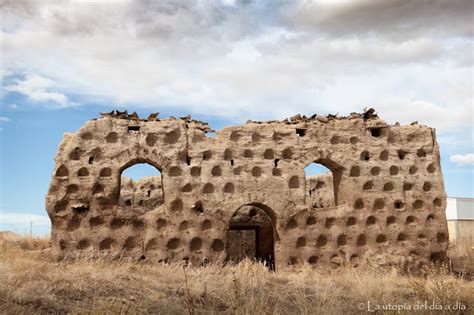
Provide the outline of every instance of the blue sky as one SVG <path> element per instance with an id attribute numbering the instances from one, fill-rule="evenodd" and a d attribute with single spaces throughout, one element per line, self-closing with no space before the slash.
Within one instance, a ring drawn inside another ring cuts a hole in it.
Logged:
<path id="1" fill-rule="evenodd" d="M 474 81 L 473 62 L 474 56 L 472 15 L 474 2 L 465 0 L 420 2 L 391 0 L 374 2 L 348 1 L 169 1 L 45 1 L 8 1 L 1 9 L 2 17 L 0 132 L 0 228 L 22 232 L 29 231 L 29 222 L 34 221 L 34 233 L 49 232 L 49 222 L 44 209 L 44 200 L 54 163 L 54 154 L 64 132 L 74 132 L 87 120 L 97 117 L 99 112 L 125 108 L 146 117 L 150 112 L 159 111 L 163 117 L 191 114 L 198 119 L 208 121 L 214 130 L 251 119 L 281 119 L 295 114 L 336 113 L 345 115 L 371 105 L 388 123 L 417 121 L 436 128 L 441 151 L 446 190 L 449 196 L 474 197 L 473 101 Z M 134 175 L 145 173 L 139 169 Z"/>

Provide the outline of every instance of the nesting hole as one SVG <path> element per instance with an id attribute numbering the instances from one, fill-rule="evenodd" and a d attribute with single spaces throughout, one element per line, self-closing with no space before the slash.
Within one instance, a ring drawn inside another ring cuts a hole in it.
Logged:
<path id="1" fill-rule="evenodd" d="M 306 246 L 306 238 L 302 236 L 303 237 L 299 237 L 297 240 L 296 247 L 298 248 L 302 248 Z"/>
<path id="2" fill-rule="evenodd" d="M 55 176 L 58 177 L 67 177 L 69 173 L 69 172 L 66 166 L 62 165 L 57 169 Z"/>
<path id="3" fill-rule="evenodd" d="M 299 187 L 299 180 L 297 176 L 292 176 L 289 181 L 289 188 L 292 189 L 298 189 Z"/>
<path id="4" fill-rule="evenodd" d="M 226 193 L 233 194 L 235 190 L 234 184 L 232 183 L 226 183 L 224 186 L 224 192 Z"/>
<path id="5" fill-rule="evenodd" d="M 378 198 L 378 199 L 375 200 L 373 209 L 376 210 L 381 210 L 385 207 L 385 203 L 383 199 Z"/>
<path id="6" fill-rule="evenodd" d="M 222 176 L 222 171 L 221 167 L 217 165 L 218 166 L 214 166 L 211 171 L 211 175 L 215 177 L 220 176 Z"/>
<path id="7" fill-rule="evenodd" d="M 385 243 L 387 242 L 387 238 L 386 235 L 382 234 L 378 234 L 380 235 L 377 235 L 376 240 L 376 242 L 380 244 L 381 243 Z"/>
<path id="8" fill-rule="evenodd" d="M 173 212 L 179 212 L 183 210 L 183 203 L 181 199 L 176 199 L 172 201 L 170 205 L 170 210 Z"/>
<path id="9" fill-rule="evenodd" d="M 89 172 L 87 168 L 83 167 L 79 169 L 77 175 L 80 177 L 84 177 L 89 176 Z"/>
<path id="10" fill-rule="evenodd" d="M 224 160 L 229 161 L 233 160 L 233 154 L 231 150 L 229 149 L 225 149 L 224 154 Z"/>
<path id="11" fill-rule="evenodd" d="M 328 241 L 326 236 L 325 235 L 321 235 L 317 237 L 316 243 L 317 247 L 322 247 L 326 245 Z"/>
<path id="12" fill-rule="evenodd" d="M 352 226 L 356 225 L 357 221 L 355 217 L 350 217 L 347 219 L 346 226 Z"/>
<path id="13" fill-rule="evenodd" d="M 187 193 L 188 193 L 192 191 L 192 185 L 189 183 L 188 183 L 183 186 L 181 191 Z"/>
<path id="14" fill-rule="evenodd" d="M 174 250 L 178 248 L 179 248 L 180 244 L 180 239 L 178 238 L 170 238 L 172 239 L 168 240 L 167 245 L 166 245 L 169 250 Z"/>
<path id="15" fill-rule="evenodd" d="M 386 222 L 387 226 L 391 225 L 396 223 L 396 217 L 394 216 L 388 216 Z"/>
<path id="16" fill-rule="evenodd" d="M 293 152 L 291 148 L 287 148 L 282 151 L 282 158 L 284 159 L 288 159 L 288 160 L 292 158 L 293 154 Z"/>
<path id="17" fill-rule="evenodd" d="M 350 177 L 359 177 L 360 175 L 360 170 L 359 166 L 352 166 L 350 170 Z"/>
<path id="18" fill-rule="evenodd" d="M 383 191 L 393 191 L 393 187 L 394 188 L 392 183 L 390 182 L 389 182 L 385 184 L 383 188 Z"/>
<path id="19" fill-rule="evenodd" d="M 264 152 L 264 159 L 265 159 L 269 160 L 274 159 L 274 151 L 271 149 L 266 149 Z"/>
<path id="20" fill-rule="evenodd" d="M 434 164 L 432 163 L 430 163 L 427 167 L 427 169 L 428 173 L 432 173 L 431 174 L 435 172 L 436 170 L 436 168 Z"/>
<path id="21" fill-rule="evenodd" d="M 316 219 L 317 218 L 313 216 L 309 216 L 306 221 L 306 225 L 315 225 L 317 221 Z"/>
<path id="22" fill-rule="evenodd" d="M 112 174 L 112 170 L 110 168 L 106 167 L 107 168 L 102 168 L 100 171 L 99 176 L 102 177 L 111 177 Z"/>
<path id="23" fill-rule="evenodd" d="M 371 181 L 366 182 L 363 186 L 363 190 L 372 190 L 373 188 L 373 182 Z"/>
<path id="24" fill-rule="evenodd" d="M 330 143 L 334 145 L 341 143 L 340 142 L 340 138 L 337 136 L 333 136 L 332 138 L 331 136 Z"/>
<path id="25" fill-rule="evenodd" d="M 207 150 L 203 152 L 202 155 L 202 159 L 206 161 L 210 160 L 212 157 L 212 152 L 211 150 Z"/>
<path id="26" fill-rule="evenodd" d="M 293 229 L 297 227 L 297 223 L 295 219 L 293 218 L 291 218 L 287 223 L 287 229 Z"/>
<path id="27" fill-rule="evenodd" d="M 331 217 L 327 218 L 326 217 L 325 227 L 328 229 L 332 227 L 336 222 L 335 218 Z"/>
<path id="28" fill-rule="evenodd" d="M 202 248 L 203 240 L 198 237 L 196 237 L 192 239 L 190 245 L 190 250 L 193 251 L 197 251 L 201 249 Z"/>
<path id="29" fill-rule="evenodd" d="M 423 206 L 423 201 L 421 200 L 416 200 L 413 204 L 413 208 L 416 209 L 421 209 Z"/>
<path id="30" fill-rule="evenodd" d="M 252 176 L 256 177 L 260 177 L 262 175 L 262 171 L 260 167 L 256 166 L 252 168 Z"/>
<path id="31" fill-rule="evenodd" d="M 408 154 L 408 152 L 404 150 L 399 150 L 397 151 L 399 159 L 401 160 L 405 160 Z"/>
<path id="32" fill-rule="evenodd" d="M 364 234 L 362 234 L 358 236 L 356 243 L 357 246 L 365 246 L 367 244 L 366 237 Z"/>
<path id="33" fill-rule="evenodd" d="M 199 177 L 201 174 L 201 167 L 193 166 L 195 167 L 192 167 L 190 171 L 191 175 L 191 176 L 195 177 Z"/>
<path id="34" fill-rule="evenodd" d="M 342 246 L 346 245 L 347 241 L 347 238 L 345 234 L 342 234 L 338 236 L 337 240 L 337 244 L 338 246 Z"/>
<path id="35" fill-rule="evenodd" d="M 204 230 L 208 230 L 212 228 L 212 221 L 208 219 L 207 219 L 203 221 L 201 225 L 201 230 L 206 231 Z"/>
<path id="36" fill-rule="evenodd" d="M 214 186 L 210 183 L 206 183 L 203 188 L 203 193 L 206 194 L 210 194 L 214 193 Z"/>
<path id="37" fill-rule="evenodd" d="M 368 226 L 373 225 L 376 223 L 376 217 L 374 216 L 369 216 L 366 221 L 366 225 Z"/>
<path id="38" fill-rule="evenodd" d="M 178 166 L 174 166 L 172 167 L 171 167 L 169 171 L 169 175 L 172 177 L 178 177 L 182 175 L 182 171 L 181 168 L 177 167 Z"/>
<path id="39" fill-rule="evenodd" d="M 405 205 L 401 200 L 396 200 L 394 203 L 394 208 L 400 210 L 398 209 L 403 209 Z"/>
<path id="40" fill-rule="evenodd" d="M 369 152 L 367 151 L 363 151 L 360 156 L 360 160 L 365 161 L 369 161 L 371 158 L 371 156 Z"/>
<path id="41" fill-rule="evenodd" d="M 362 198 L 358 198 L 355 202 L 354 205 L 354 209 L 359 210 L 364 208 L 364 203 Z"/>
<path id="42" fill-rule="evenodd" d="M 110 132 L 106 137 L 106 142 L 109 143 L 116 143 L 118 140 L 118 136 L 116 132 Z"/>
<path id="43" fill-rule="evenodd" d="M 212 250 L 216 252 L 220 252 L 224 250 L 224 242 L 220 239 L 215 239 L 212 244 L 211 246 Z"/>
<path id="44" fill-rule="evenodd" d="M 432 186 L 433 185 L 429 182 L 425 182 L 423 186 L 423 190 L 426 192 L 429 192 L 431 190 Z"/>
<path id="45" fill-rule="evenodd" d="M 379 175 L 381 170 L 380 167 L 373 167 L 371 170 L 371 175 L 376 176 L 378 176 Z"/>
<path id="46" fill-rule="evenodd" d="M 393 165 L 394 166 L 391 166 L 389 170 L 390 174 L 391 175 L 393 176 L 398 175 L 399 171 L 399 168 L 398 167 Z"/>

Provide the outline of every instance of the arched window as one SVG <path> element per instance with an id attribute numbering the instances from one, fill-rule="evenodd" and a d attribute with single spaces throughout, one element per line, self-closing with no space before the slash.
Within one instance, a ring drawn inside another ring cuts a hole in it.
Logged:
<path id="1" fill-rule="evenodd" d="M 320 208 L 333 207 L 337 205 L 337 193 L 340 180 L 340 171 L 338 171 L 336 167 L 331 169 L 321 163 L 313 162 L 304 169 L 305 173 L 306 189 L 306 200 L 308 204 L 314 208 Z"/>
<path id="2" fill-rule="evenodd" d="M 119 204 L 125 208 L 136 209 L 142 211 L 150 211 L 163 204 L 163 192 L 161 172 L 153 166 L 147 163 L 138 163 L 124 169 L 121 174 L 120 181 L 120 191 Z"/>

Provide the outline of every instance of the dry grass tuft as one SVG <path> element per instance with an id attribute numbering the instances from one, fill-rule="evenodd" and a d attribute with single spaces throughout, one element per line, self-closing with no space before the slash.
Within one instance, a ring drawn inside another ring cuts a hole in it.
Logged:
<path id="1" fill-rule="evenodd" d="M 148 264 L 142 263 L 94 261 L 54 262 L 48 258 L 47 239 L 27 239 L 23 240 L 5 241 L 1 239 L 0 264 L 0 310 L 6 314 L 55 313 L 132 314 L 139 313 L 180 314 L 322 314 L 357 313 L 366 310 L 368 300 L 372 305 L 405 304 L 414 305 L 425 301 L 453 305 L 458 302 L 466 307 L 465 314 L 472 313 L 474 305 L 474 283 L 460 278 L 450 273 L 448 268 L 432 266 L 426 270 L 424 277 L 401 276 L 396 271 L 376 270 L 365 268 L 343 268 L 332 271 L 316 271 L 306 266 L 295 272 L 287 271 L 269 272 L 264 265 L 245 260 L 237 265 L 223 265 L 212 264 L 205 267 L 194 267 L 177 264 Z M 416 312 L 427 314 L 433 312 L 428 310 Z M 463 314 L 461 310 L 448 313 Z"/>

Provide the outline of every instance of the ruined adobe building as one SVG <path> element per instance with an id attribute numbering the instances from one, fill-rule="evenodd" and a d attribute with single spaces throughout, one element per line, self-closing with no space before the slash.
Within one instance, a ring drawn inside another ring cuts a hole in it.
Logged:
<path id="1" fill-rule="evenodd" d="M 322 116 L 302 117 L 298 115 L 289 120 L 261 122 L 249 121 L 244 125 L 227 127 L 217 131 L 213 138 L 205 134 L 211 131 L 206 124 L 187 117 L 159 119 L 153 114 L 146 120 L 123 112 L 113 112 L 87 122 L 78 132 L 65 134 L 55 158 L 56 165 L 46 200 L 46 206 L 52 222 L 52 245 L 57 257 L 86 256 L 143 259 L 152 262 L 188 260 L 194 264 L 253 256 L 275 262 L 277 268 L 305 263 L 317 266 L 359 265 L 363 264 L 396 265 L 406 269 L 415 268 L 430 261 L 443 259 L 447 248 L 446 201 L 438 147 L 433 129 L 416 123 L 406 126 L 388 125 L 370 110 L 362 114 L 352 114 L 348 117 Z M 160 170 L 161 176 L 144 178 L 138 182 L 120 176 L 124 170 L 137 163 L 147 163 Z M 306 178 L 304 168 L 313 162 L 327 166 L 330 173 Z"/>

